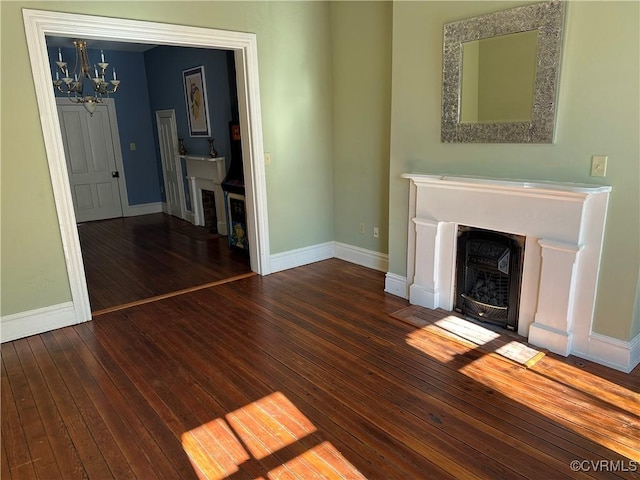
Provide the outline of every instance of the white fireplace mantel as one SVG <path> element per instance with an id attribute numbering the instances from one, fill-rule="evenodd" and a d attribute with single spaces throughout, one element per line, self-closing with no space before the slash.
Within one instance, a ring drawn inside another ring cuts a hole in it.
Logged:
<path id="1" fill-rule="evenodd" d="M 217 232 L 223 235 L 227 235 L 227 230 L 224 200 L 224 194 L 221 185 L 226 173 L 225 158 L 221 157 L 214 158 L 188 155 L 182 155 L 186 164 L 186 175 L 189 179 L 189 184 L 193 213 L 193 224 L 201 226 L 205 225 L 204 211 L 202 197 L 202 190 L 213 191 L 215 200 L 215 206 L 217 221 Z"/>
<path id="2" fill-rule="evenodd" d="M 461 225 L 526 236 L 519 314 L 518 333 L 528 338 L 530 343 L 565 356 L 572 353 L 590 359 L 589 345 L 606 215 L 610 186 L 473 177 L 414 174 L 403 174 L 403 178 L 410 179 L 407 281 L 410 303 L 432 308 L 454 309 L 457 227 Z"/>

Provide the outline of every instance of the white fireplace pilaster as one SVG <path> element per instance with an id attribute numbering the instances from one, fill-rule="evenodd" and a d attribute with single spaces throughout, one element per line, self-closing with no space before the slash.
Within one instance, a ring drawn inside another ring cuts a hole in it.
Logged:
<path id="1" fill-rule="evenodd" d="M 572 331 L 574 306 L 574 293 L 576 286 L 576 260 L 581 248 L 577 245 L 543 239 L 537 240 L 541 248 L 542 263 L 537 309 L 534 322 L 529 329 L 529 341 L 536 345 L 544 345 L 552 351 L 567 356 L 571 351 L 573 335 Z"/>
<path id="2" fill-rule="evenodd" d="M 427 247 L 416 252 L 416 263 L 424 267 L 416 270 L 413 284 L 410 287 L 410 297 L 415 299 L 416 302 L 429 308 L 434 309 L 439 307 L 439 289 L 437 283 L 438 270 L 437 261 L 437 257 L 439 250 L 438 227 L 439 223 L 431 221 L 414 219 L 416 231 L 416 242 Z"/>
<path id="3" fill-rule="evenodd" d="M 432 309 L 441 308 L 449 310 L 453 309 L 453 296 L 451 295 L 455 278 L 455 270 L 448 267 L 455 257 L 455 238 L 457 231 L 457 225 L 446 222 L 435 222 L 427 220 L 414 219 L 416 234 L 416 243 L 427 247 L 416 250 L 416 264 L 423 266 L 415 271 L 414 281 L 410 288 L 410 298 L 414 298 L 418 304 L 426 306 Z"/>
<path id="4" fill-rule="evenodd" d="M 193 214 L 193 223 L 202 227 L 205 223 L 202 199 L 202 190 L 208 190 L 214 193 L 217 222 L 217 232 L 223 235 L 227 235 L 226 217 L 224 199 L 224 194 L 221 185 L 226 173 L 226 166 L 224 157 L 213 158 L 184 155 L 187 169 L 187 176 L 189 179 L 189 185 Z"/>

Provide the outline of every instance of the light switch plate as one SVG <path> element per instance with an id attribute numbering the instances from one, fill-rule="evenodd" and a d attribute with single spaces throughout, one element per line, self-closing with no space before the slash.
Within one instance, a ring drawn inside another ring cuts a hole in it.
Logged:
<path id="1" fill-rule="evenodd" d="M 607 161 L 608 157 L 605 155 L 592 155 L 591 170 L 591 177 L 606 177 Z"/>

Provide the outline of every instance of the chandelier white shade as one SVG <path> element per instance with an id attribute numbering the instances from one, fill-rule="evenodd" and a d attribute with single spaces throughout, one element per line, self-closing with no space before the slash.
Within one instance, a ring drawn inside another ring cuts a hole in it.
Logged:
<path id="1" fill-rule="evenodd" d="M 54 88 L 60 92 L 67 95 L 72 102 L 83 104 L 86 110 L 91 114 L 95 111 L 97 104 L 101 103 L 118 89 L 120 82 L 117 78 L 115 67 L 111 69 L 112 79 L 106 80 L 108 64 L 105 60 L 104 51 L 100 50 L 100 61 L 92 65 L 89 61 L 86 40 L 74 40 L 75 52 L 75 63 L 73 71 L 69 71 L 68 64 L 63 57 L 62 51 L 59 47 L 56 63 L 58 70 L 56 70 L 53 82 Z"/>

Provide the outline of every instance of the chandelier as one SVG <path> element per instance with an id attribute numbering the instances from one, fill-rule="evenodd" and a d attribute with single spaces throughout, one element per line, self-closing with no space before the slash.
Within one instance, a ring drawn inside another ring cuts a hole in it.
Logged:
<path id="1" fill-rule="evenodd" d="M 100 54 L 101 62 L 91 66 L 88 57 L 86 40 L 74 40 L 76 54 L 74 70 L 70 73 L 66 63 L 63 59 L 61 48 L 58 49 L 58 55 L 56 77 L 53 81 L 54 88 L 60 92 L 67 95 L 72 102 L 82 104 L 88 112 L 92 115 L 99 103 L 103 103 L 106 98 L 117 91 L 120 82 L 117 78 L 115 68 L 112 69 L 112 79 L 107 81 L 105 75 L 109 63 L 106 64 L 103 49 Z"/>

